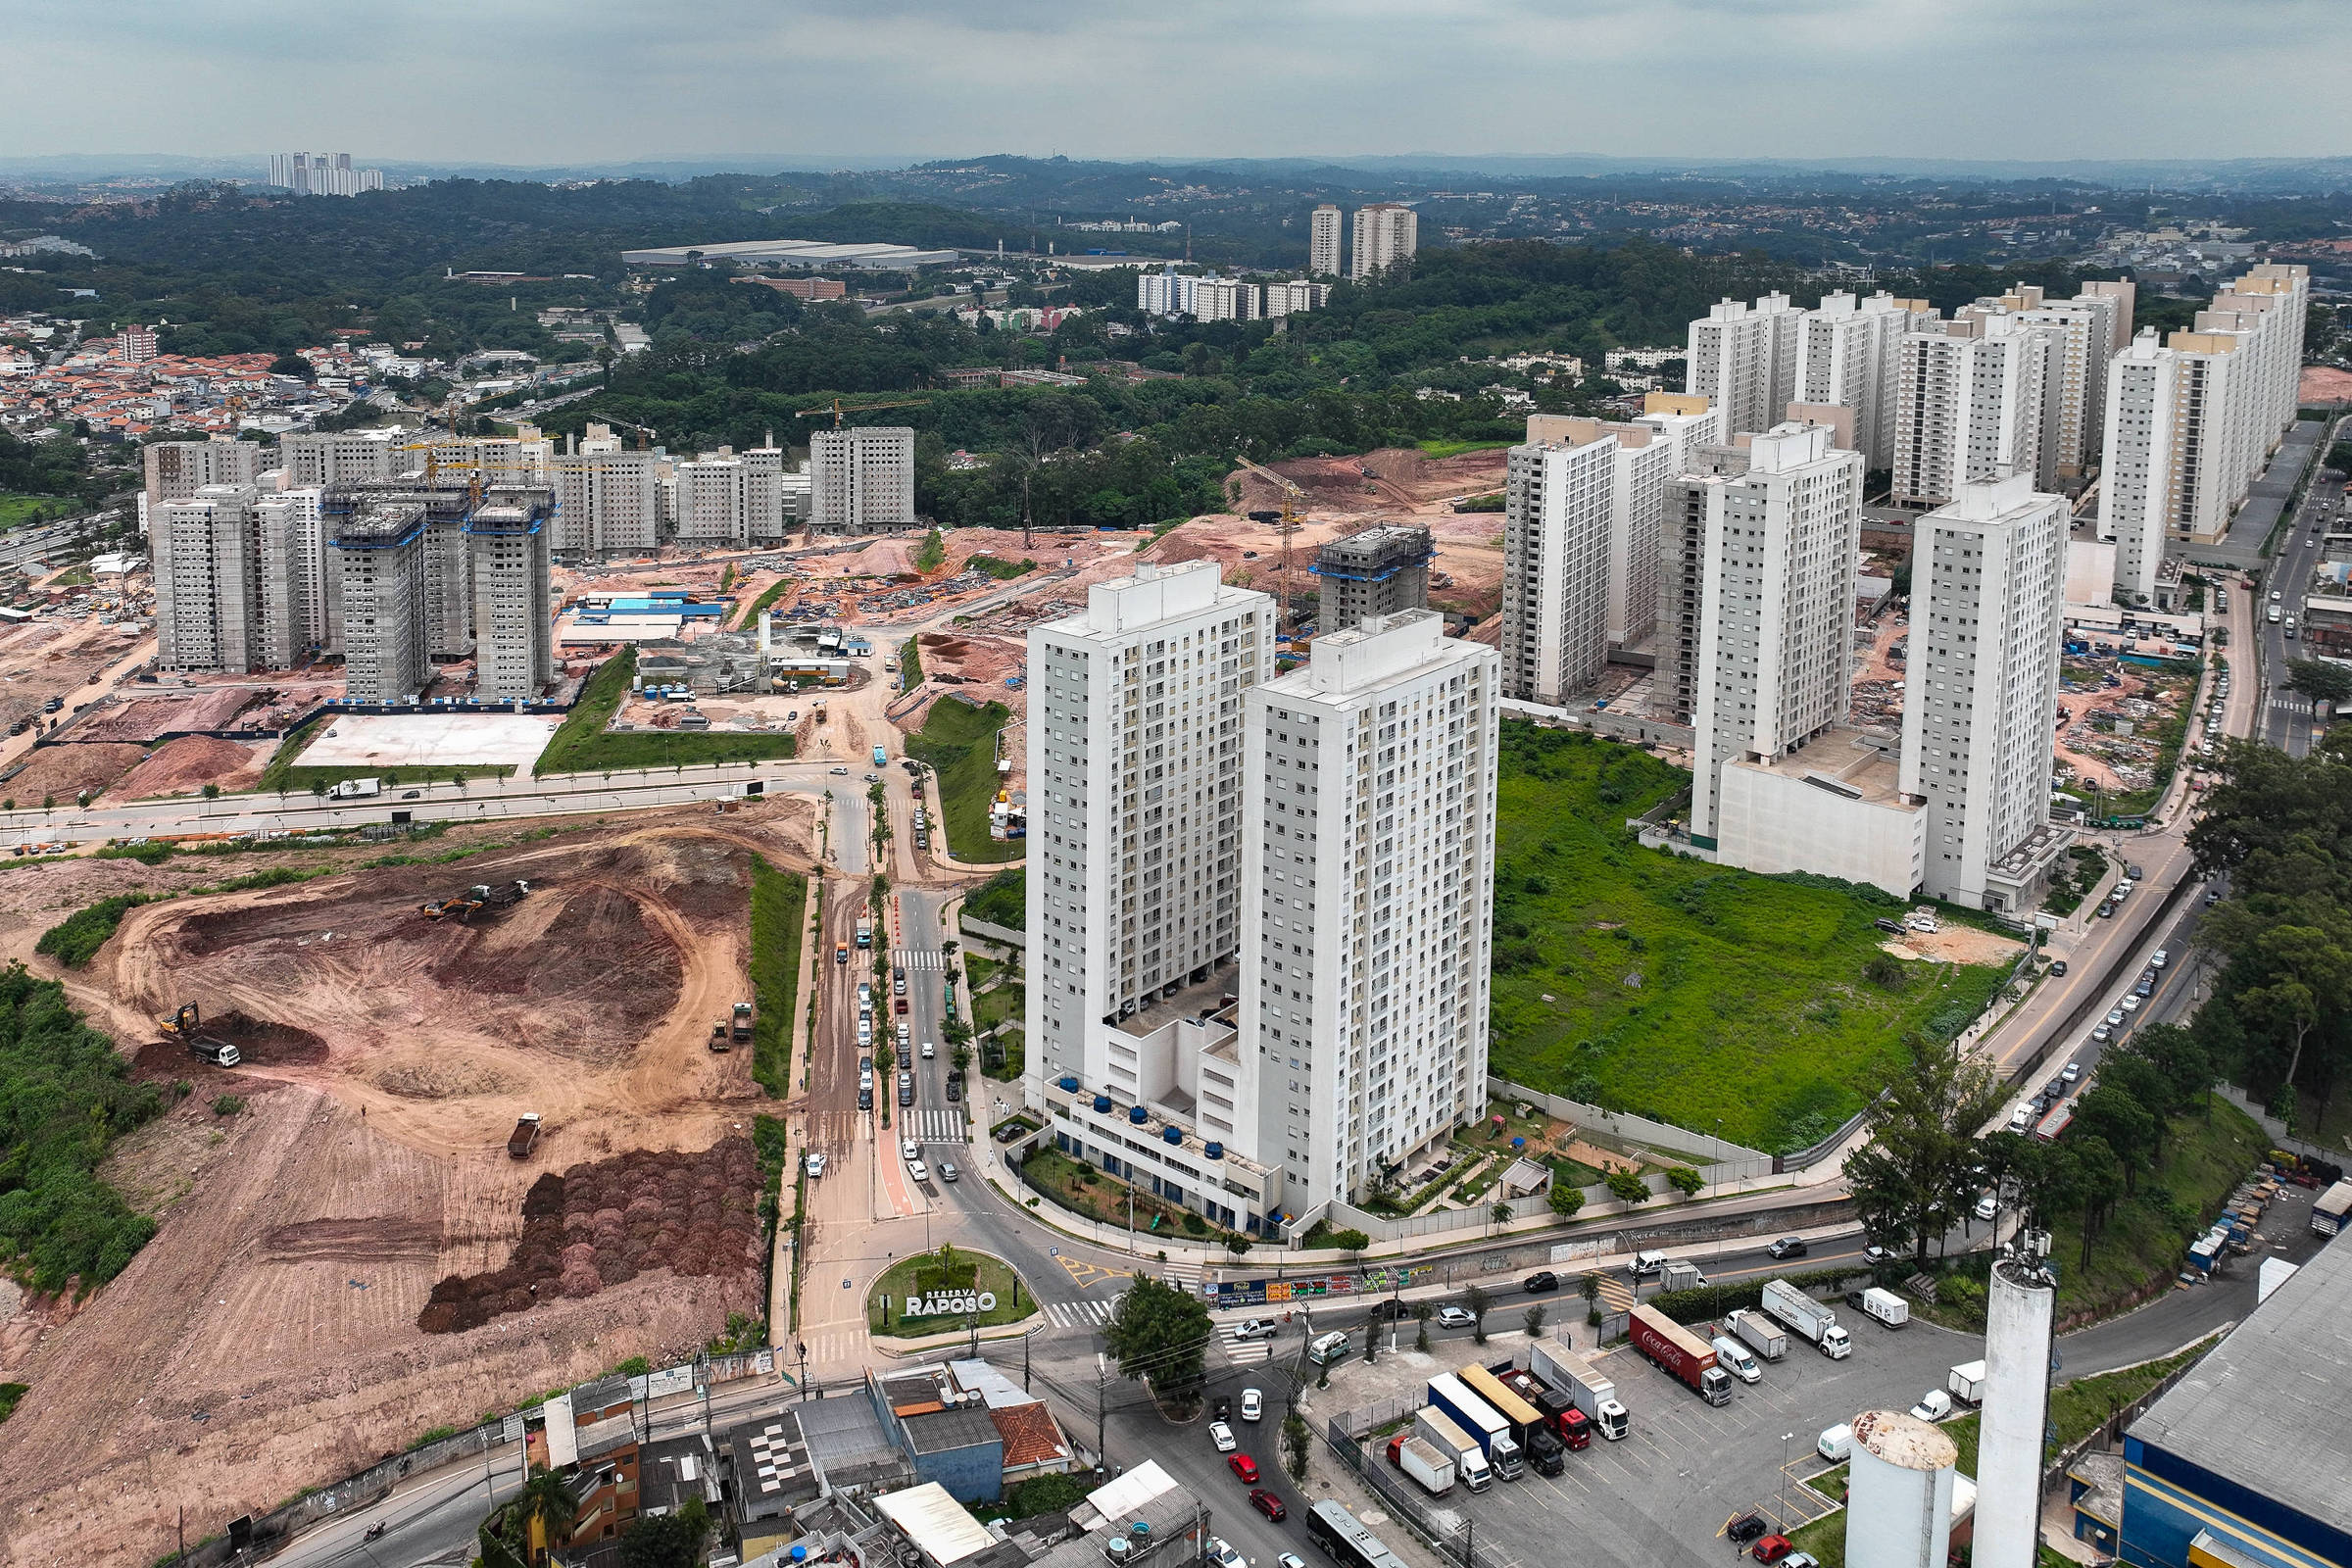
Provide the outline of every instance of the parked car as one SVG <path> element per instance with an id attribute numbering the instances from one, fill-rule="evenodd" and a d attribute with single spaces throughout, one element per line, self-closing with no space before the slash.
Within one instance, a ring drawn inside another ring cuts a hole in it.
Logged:
<path id="1" fill-rule="evenodd" d="M 1767 1533 L 1769 1526 L 1760 1514 L 1753 1512 L 1734 1518 L 1726 1528 L 1726 1534 L 1733 1542 L 1742 1544 L 1755 1541 Z"/>
<path id="2" fill-rule="evenodd" d="M 1526 1294 L 1543 1294 L 1557 1290 L 1559 1283 L 1556 1273 L 1549 1270 L 1541 1270 L 1529 1276 L 1523 1284 Z"/>
<path id="3" fill-rule="evenodd" d="M 2082 1069 L 2079 1061 L 2069 1061 L 2060 1072 L 2060 1081 L 2067 1085 L 2071 1085 L 2079 1081 L 2082 1075 Z"/>
<path id="4" fill-rule="evenodd" d="M 1252 1489 L 1249 1495 L 1250 1505 L 1271 1522 L 1282 1523 L 1287 1517 L 1287 1506 L 1277 1494 L 1265 1489 Z"/>
<path id="5" fill-rule="evenodd" d="M 1238 1450 L 1238 1441 L 1230 1426 L 1223 1419 L 1210 1422 L 1208 1433 L 1217 1451 L 1221 1453 L 1231 1453 Z"/>
<path id="6" fill-rule="evenodd" d="M 1750 1549 L 1750 1554 L 1756 1562 L 1766 1564 L 1777 1563 L 1789 1556 L 1793 1549 L 1792 1544 L 1785 1535 L 1773 1534 L 1760 1538 Z"/>
<path id="7" fill-rule="evenodd" d="M 2091 1032 L 2091 1039 L 2095 1042 L 2103 1044 L 2111 1040 L 2113 1036 L 2113 1030 L 2111 1026 L 2102 1022 L 2093 1028 Z"/>
<path id="8" fill-rule="evenodd" d="M 1990 1192 L 1980 1195 L 1973 1208 L 1974 1215 L 1978 1220 L 1990 1221 L 1996 1217 L 1998 1203 L 1996 1196 Z"/>
<path id="9" fill-rule="evenodd" d="M 1246 1561 L 1239 1552 L 1221 1538 L 1210 1537 L 1209 1548 L 1206 1554 L 1208 1561 L 1216 1568 L 1248 1568 Z"/>
<path id="10" fill-rule="evenodd" d="M 1768 1254 L 1776 1260 L 1807 1256 L 1809 1251 L 1808 1244 L 1800 1237 L 1788 1236 L 1774 1240 L 1767 1248 Z"/>
<path id="11" fill-rule="evenodd" d="M 1833 1462 L 1843 1462 L 1851 1458 L 1852 1430 L 1849 1424 L 1839 1423 L 1824 1430 L 1817 1439 L 1817 1450 L 1824 1458 Z"/>
<path id="12" fill-rule="evenodd" d="M 1465 1328 L 1475 1326 L 1476 1316 L 1465 1308 L 1455 1305 L 1446 1305 L 1441 1309 L 1438 1315 L 1438 1321 L 1441 1328 Z"/>
<path id="13" fill-rule="evenodd" d="M 1919 1402 L 1912 1407 L 1910 1413 L 1920 1420 L 1932 1422 L 1940 1421 L 1952 1413 L 1952 1396 L 1943 1389 L 1933 1389 L 1928 1392 Z"/>
<path id="14" fill-rule="evenodd" d="M 929 1172 L 923 1160 L 917 1159 L 908 1162 L 907 1166 L 908 1172 L 912 1180 L 919 1184 L 929 1182 Z"/>
<path id="15" fill-rule="evenodd" d="M 2049 972 L 2052 976 L 2063 977 L 2069 972 L 2069 966 L 2066 959 L 2055 959 L 2050 963 Z"/>
<path id="16" fill-rule="evenodd" d="M 2124 1010 L 2120 1007 L 2110 1010 L 2103 1021 L 2111 1028 L 2121 1027 L 2126 1022 Z"/>
<path id="17" fill-rule="evenodd" d="M 1254 1486 L 1259 1478 L 1259 1471 L 1252 1457 L 1247 1453 L 1237 1452 L 1230 1455 L 1227 1462 L 1232 1473 L 1246 1485 Z"/>
<path id="18" fill-rule="evenodd" d="M 918 1157 L 919 1152 L 919 1147 L 916 1141 L 910 1138 L 902 1139 L 901 1150 L 903 1159 L 911 1161 Z"/>
<path id="19" fill-rule="evenodd" d="M 2169 962 L 2169 950 L 2159 950 L 2151 956 L 2150 963 L 2151 968 L 2158 970 L 2165 968 Z"/>

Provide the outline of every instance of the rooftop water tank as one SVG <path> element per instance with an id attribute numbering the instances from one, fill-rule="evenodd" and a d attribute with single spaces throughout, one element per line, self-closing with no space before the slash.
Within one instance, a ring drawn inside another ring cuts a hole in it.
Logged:
<path id="1" fill-rule="evenodd" d="M 1080 1079 L 1074 1075 L 1065 1075 L 1058 1080 L 1058 1085 L 1064 1092 L 1076 1092 L 1080 1086 Z"/>
<path id="2" fill-rule="evenodd" d="M 1140 1104 L 1130 1107 L 1128 1114 L 1131 1124 L 1139 1125 L 1147 1121 L 1149 1116 L 1148 1110 Z"/>
<path id="3" fill-rule="evenodd" d="M 1173 1126 L 1163 1128 L 1163 1139 L 1166 1144 L 1180 1146 L 1183 1141 L 1183 1134 L 1180 1128 Z"/>
<path id="4" fill-rule="evenodd" d="M 1210 1159 L 1221 1159 L 1223 1151 L 1221 1142 L 1209 1142 L 1203 1146 L 1203 1154 Z"/>
<path id="5" fill-rule="evenodd" d="M 1105 1095 L 1096 1095 L 1093 1101 L 1093 1109 L 1099 1113 L 1108 1112 L 1113 1106 L 1110 1098 Z"/>

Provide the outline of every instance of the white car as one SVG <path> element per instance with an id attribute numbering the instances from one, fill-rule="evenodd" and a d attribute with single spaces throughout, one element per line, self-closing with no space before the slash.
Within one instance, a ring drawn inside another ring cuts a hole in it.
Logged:
<path id="1" fill-rule="evenodd" d="M 1212 1421 L 1207 1430 L 1216 1450 L 1221 1453 L 1229 1453 L 1238 1450 L 1238 1441 L 1230 1426 L 1222 1421 Z"/>
<path id="2" fill-rule="evenodd" d="M 918 1158 L 907 1162 L 908 1173 L 914 1182 L 919 1183 L 928 1183 L 930 1173 L 924 1162 Z"/>
<path id="3" fill-rule="evenodd" d="M 2070 1061 L 2062 1070 L 2060 1076 L 2063 1083 L 2072 1084 L 2080 1080 L 2082 1073 L 2080 1061 Z"/>
<path id="4" fill-rule="evenodd" d="M 2142 1004 L 2142 999 L 2135 995 L 2128 995 L 2120 999 L 2119 1005 L 2124 1012 L 2129 1013 L 2136 1012 Z"/>
<path id="5" fill-rule="evenodd" d="M 1261 1391 L 1254 1387 L 1243 1390 L 1240 1405 L 1240 1416 L 1245 1422 L 1258 1422 L 1263 1416 L 1263 1396 Z"/>
<path id="6" fill-rule="evenodd" d="M 1245 1321 L 1233 1329 L 1232 1337 L 1237 1341 L 1274 1338 L 1278 1325 L 1272 1319 L 1251 1318 Z"/>
<path id="7" fill-rule="evenodd" d="M 1277 1568 L 1307 1568 L 1304 1559 L 1294 1553 L 1286 1552 L 1278 1554 L 1277 1560 Z"/>
<path id="8" fill-rule="evenodd" d="M 1438 1322 L 1442 1328 L 1462 1328 L 1475 1326 L 1476 1320 L 1474 1314 L 1462 1307 L 1455 1305 L 1442 1307 L 1438 1315 Z"/>
<path id="9" fill-rule="evenodd" d="M 1950 1415 L 1952 1410 L 1952 1399 L 1948 1393 L 1939 1388 L 1928 1392 L 1919 1402 L 1912 1407 L 1910 1413 L 1920 1420 L 1931 1422 L 1938 1421 Z"/>
<path id="10" fill-rule="evenodd" d="M 2161 970 L 2169 964 L 2169 950 L 2159 950 L 2150 957 L 2150 967 Z"/>
<path id="11" fill-rule="evenodd" d="M 917 1142 L 911 1138 L 902 1139 L 901 1152 L 903 1159 L 912 1161 L 919 1157 L 919 1148 Z"/>
<path id="12" fill-rule="evenodd" d="M 920 1053 L 921 1059 L 934 1059 L 936 1054 L 935 1043 L 926 1041 L 921 1044 Z"/>
<path id="13" fill-rule="evenodd" d="M 1973 1212 L 1978 1220 L 1990 1221 L 1994 1219 L 1997 1211 L 1997 1200 L 1994 1194 L 1986 1193 L 1981 1195 L 1974 1205 Z"/>
<path id="14" fill-rule="evenodd" d="M 1843 1462 L 1851 1458 L 1852 1428 L 1847 1424 L 1841 1423 L 1825 1429 L 1817 1439 L 1817 1450 L 1827 1461 Z"/>
<path id="15" fill-rule="evenodd" d="M 1246 1561 L 1236 1549 L 1220 1538 L 1210 1537 L 1207 1558 L 1218 1568 L 1248 1568 Z"/>
<path id="16" fill-rule="evenodd" d="M 826 1156 L 820 1152 L 810 1152 L 806 1155 L 805 1162 L 806 1174 L 811 1179 L 822 1178 L 826 1164 Z"/>

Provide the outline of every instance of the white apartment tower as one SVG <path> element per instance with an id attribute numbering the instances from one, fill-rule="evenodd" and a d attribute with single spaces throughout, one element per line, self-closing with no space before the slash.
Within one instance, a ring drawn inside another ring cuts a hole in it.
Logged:
<path id="1" fill-rule="evenodd" d="M 1117 1024 L 1235 955 L 1241 936 L 1245 699 L 1272 671 L 1275 607 L 1268 595 L 1222 585 L 1214 562 L 1160 568 L 1144 563 L 1132 577 L 1092 586 L 1084 612 L 1033 626 L 1029 634 L 1027 950 L 1033 987 L 1026 1090 L 1031 1105 L 1044 1105 L 1047 1085 L 1068 1076 L 1133 1102 L 1167 1090 L 1173 1066 Z"/>
<path id="2" fill-rule="evenodd" d="M 1319 277 L 1342 275 L 1343 213 L 1338 205 L 1325 203 L 1316 207 L 1310 217 L 1308 270 L 1311 275 Z"/>
<path id="3" fill-rule="evenodd" d="M 1687 393 L 1707 398 L 1723 416 L 1726 436 L 1764 430 L 1784 418 L 1788 404 L 1794 399 L 1804 313 L 1794 310 L 1788 296 L 1777 293 L 1758 299 L 1753 306 L 1726 298 L 1711 308 L 1708 317 L 1690 323 L 1687 353 Z"/>
<path id="4" fill-rule="evenodd" d="M 902 530 L 914 527 L 914 431 L 909 427 L 862 426 L 814 432 L 810 442 L 810 532 L 849 534 Z"/>
<path id="5" fill-rule="evenodd" d="M 1500 658 L 1493 649 L 1445 636 L 1442 614 L 1410 610 L 1317 638 L 1308 664 L 1256 688 L 1248 698 L 1240 994 L 1242 1097 L 1256 1114 L 1255 1159 L 1282 1168 L 1297 1213 L 1356 1195 L 1480 1115 L 1486 1089 Z"/>
<path id="6" fill-rule="evenodd" d="M 528 496 L 495 495 L 473 511 L 465 525 L 472 594 L 471 614 L 477 661 L 476 696 L 493 701 L 536 700 L 555 678 L 549 525 L 552 506 Z"/>
<path id="7" fill-rule="evenodd" d="M 240 673 L 263 666 L 265 656 L 262 608 L 263 584 L 257 579 L 257 490 L 249 484 L 206 484 L 185 498 L 165 500 L 151 508 L 150 526 L 156 599 L 159 668 Z"/>
<path id="8" fill-rule="evenodd" d="M 1936 506 L 1954 497 L 1963 483 L 1989 481 L 2014 472 L 2033 476 L 2038 470 L 2045 417 L 2044 385 L 2055 348 L 2053 333 L 2009 314 L 1973 312 L 1902 336 L 1895 376 L 1891 496 L 1898 505 Z"/>
<path id="9" fill-rule="evenodd" d="M 710 542 L 760 543 L 783 539 L 787 520 L 782 451 L 771 446 L 740 452 L 726 446 L 676 465 L 677 510 L 676 535 L 679 539 Z M 610 463 L 621 458 L 647 458 L 648 454 L 615 454 L 588 459 L 592 463 Z M 657 481 L 650 466 L 643 474 L 650 493 Z M 632 468 L 614 468 L 615 475 L 632 474 Z"/>
<path id="10" fill-rule="evenodd" d="M 2220 498 L 2211 471 L 2199 474 L 2204 490 L 2176 491 L 2175 446 L 2186 427 L 2203 421 L 2182 418 L 2188 408 L 2180 390 L 2184 371 L 2200 390 L 2199 412 L 2217 395 L 2230 366 L 2199 355 L 2162 347 L 2153 328 L 2139 334 L 2108 367 L 2098 535 L 2116 546 L 2114 593 L 2125 605 L 2152 602 L 2173 521 L 2183 502 L 2193 521 L 2202 501 L 2226 527 L 2227 508 L 2215 504 Z"/>
<path id="11" fill-rule="evenodd" d="M 624 451 L 606 425 L 593 424 L 574 450 L 558 455 L 551 464 L 557 506 L 550 548 L 564 553 L 598 556 L 651 554 L 660 543 L 661 504 L 659 470 L 662 456 L 649 451 Z"/>
<path id="12" fill-rule="evenodd" d="M 1695 846 L 1715 849 L 1721 770 L 1727 762 L 1786 756 L 1843 719 L 1848 711 L 1848 670 L 1865 460 L 1860 453 L 1835 448 L 1827 425 L 1784 423 L 1751 439 L 1744 473 L 1692 476 L 1677 486 L 1678 499 L 1695 515 L 1701 588 L 1694 648 L 1695 730 L 1690 832 Z"/>
<path id="13" fill-rule="evenodd" d="M 172 441 L 152 443 L 143 449 L 144 499 L 151 504 L 189 498 L 208 486 L 254 486 L 261 471 L 261 448 L 255 443 L 218 437 L 202 441 Z"/>
<path id="14" fill-rule="evenodd" d="M 1917 521 L 1912 559 L 1914 578 L 1900 791 L 1926 802 L 1924 886 L 1930 894 L 1966 906 L 2023 913 L 2038 896 L 2040 879 L 2066 837 L 2048 823 L 2068 515 L 2063 499 L 2034 490 L 2029 472 L 1989 482 L 1965 482 L 1954 500 Z"/>
<path id="15" fill-rule="evenodd" d="M 423 466 L 421 454 L 409 449 L 404 433 L 393 429 L 284 435 L 279 440 L 279 460 L 294 486 L 318 486 L 362 480 L 390 478 Z"/>
<path id="16" fill-rule="evenodd" d="M 1417 214 L 1412 207 L 1394 202 L 1372 204 L 1355 210 L 1351 277 L 1357 282 L 1381 280 L 1396 264 L 1409 261 L 1417 251 Z"/>
<path id="17" fill-rule="evenodd" d="M 1825 295 L 1817 309 L 1802 314 L 1791 401 L 1809 405 L 1837 405 L 1854 411 L 1854 448 L 1864 454 L 1869 469 L 1890 466 L 1893 415 L 1892 389 L 1900 340 L 1906 331 L 1936 315 L 1924 300 L 1898 299 L 1883 290 L 1864 300 L 1842 291 Z M 1785 416 L 1785 407 L 1769 411 L 1775 419 Z"/>
<path id="18" fill-rule="evenodd" d="M 329 546 L 339 554 L 340 626 L 346 664 L 346 695 L 355 702 L 395 703 L 422 691 L 431 675 L 429 631 L 426 612 L 425 508 L 414 502 L 385 503 L 338 520 Z"/>
<path id="19" fill-rule="evenodd" d="M 1556 707 L 1596 680 L 1607 659 L 1609 571 L 1620 458 L 1619 439 L 1591 420 L 1539 419 L 1531 421 L 1531 440 L 1507 453 L 1501 651 L 1505 693 L 1519 700 Z"/>
<path id="20" fill-rule="evenodd" d="M 319 487 L 302 486 L 261 495 L 257 505 L 257 544 L 263 592 L 264 668 L 289 668 L 312 648 L 325 648 L 329 643 L 328 597 L 335 587 L 327 580 L 331 555 L 324 547 Z"/>
<path id="21" fill-rule="evenodd" d="M 427 446 L 428 465 L 417 465 L 440 476 L 478 476 L 485 485 L 547 485 L 554 455 L 554 440 L 541 435 L 536 427 L 527 423 L 518 426 L 516 435 L 504 437 L 436 437 Z"/>

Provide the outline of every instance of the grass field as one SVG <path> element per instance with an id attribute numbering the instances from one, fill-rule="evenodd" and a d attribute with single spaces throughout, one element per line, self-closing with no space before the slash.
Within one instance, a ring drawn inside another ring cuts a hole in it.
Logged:
<path id="1" fill-rule="evenodd" d="M 938 774 L 947 849 L 957 859 L 971 864 L 1019 859 L 1024 852 L 1022 840 L 998 841 L 989 837 L 989 807 L 999 786 L 994 740 L 1010 713 L 1003 704 L 990 703 L 979 709 L 952 696 L 933 703 L 922 730 L 906 738 L 906 753 L 932 767 Z"/>
<path id="2" fill-rule="evenodd" d="M 1441 460 L 1475 451 L 1505 449 L 1517 443 L 1507 440 L 1433 440 L 1418 441 L 1418 449 L 1427 457 Z"/>
<path id="3" fill-rule="evenodd" d="M 1503 725 L 1495 902 L 1492 1057 L 1494 1072 L 1524 1084 L 1775 1151 L 1804 1148 L 1862 1107 L 1861 1083 L 1892 1057 L 1903 1032 L 1923 1028 L 1949 1038 L 1980 1011 L 2003 973 L 1999 968 L 1905 963 L 1899 991 L 1864 978 L 1882 939 L 1871 923 L 1899 906 L 1882 894 L 1821 879 L 1766 877 L 1640 848 L 1622 824 L 1686 786 L 1687 774 L 1641 751 L 1586 735 L 1512 722 Z"/>
<path id="4" fill-rule="evenodd" d="M 754 1029 L 754 1079 L 772 1096 L 781 1100 L 790 1094 L 790 1044 L 807 923 L 807 880 L 803 875 L 772 869 L 763 858 L 754 858 L 750 905 L 751 973 L 756 1009 Z"/>
<path id="5" fill-rule="evenodd" d="M 0 492 L 0 528 L 12 528 L 32 519 L 36 514 L 54 517 L 82 510 L 80 503 L 71 498 Z"/>
<path id="6" fill-rule="evenodd" d="M 605 663 L 588 682 L 579 699 L 535 764 L 533 776 L 790 759 L 794 754 L 794 740 L 786 735 L 649 732 L 609 733 L 606 728 L 627 695 L 634 668 L 635 649 L 628 649 Z"/>

